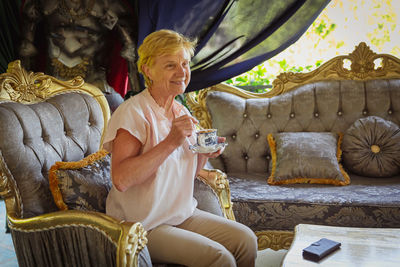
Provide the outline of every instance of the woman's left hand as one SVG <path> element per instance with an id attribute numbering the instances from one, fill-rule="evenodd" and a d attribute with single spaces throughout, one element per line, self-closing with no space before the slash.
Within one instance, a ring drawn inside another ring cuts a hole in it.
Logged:
<path id="1" fill-rule="evenodd" d="M 200 171 L 200 170 L 204 167 L 208 160 L 208 158 L 215 158 L 222 154 L 225 148 L 225 146 L 217 151 L 212 153 L 198 153 L 198 164 L 196 172 L 196 176 Z M 224 143 L 226 139 L 225 137 L 218 137 L 218 143 Z"/>
<path id="2" fill-rule="evenodd" d="M 215 152 L 211 153 L 206 153 L 200 154 L 203 156 L 209 158 L 215 158 L 222 154 L 225 148 L 224 146 L 223 148 L 222 148 Z M 226 139 L 225 137 L 218 137 L 218 143 L 223 143 L 227 140 Z"/>

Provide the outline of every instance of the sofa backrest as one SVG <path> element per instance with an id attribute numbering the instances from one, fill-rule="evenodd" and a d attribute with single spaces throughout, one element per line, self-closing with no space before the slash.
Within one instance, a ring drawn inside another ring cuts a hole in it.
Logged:
<path id="1" fill-rule="evenodd" d="M 88 155 L 97 151 L 100 147 L 104 128 L 109 116 L 109 111 L 106 100 L 99 89 L 84 83 L 82 79 L 78 79 L 67 82 L 62 82 L 43 74 L 28 73 L 20 67 L 19 62 L 14 62 L 9 65 L 9 71 L 0 76 L 1 93 L 0 104 L 0 151 L 1 171 L 4 176 L 8 176 L 6 188 L 15 198 L 15 211 L 17 216 L 26 218 L 58 210 L 54 203 L 49 187 L 48 176 L 48 169 L 57 161 L 77 161 Z"/>
<path id="2" fill-rule="evenodd" d="M 213 167 L 221 169 L 228 173 L 236 172 L 245 173 L 268 173 L 271 159 L 267 138 L 268 133 L 285 132 L 343 132 L 358 119 L 367 116 L 378 116 L 400 125 L 400 60 L 388 55 L 376 55 L 362 42 L 351 55 L 333 58 L 312 73 L 282 73 L 273 84 L 273 88 L 270 92 L 263 94 L 250 93 L 228 85 L 218 85 L 207 89 L 197 95 L 189 97 L 189 104 L 194 114 L 201 122 L 204 128 L 218 128 L 218 134 L 227 138 L 228 145 L 223 154 L 219 158 L 211 160 Z M 353 63 L 350 70 L 344 69 L 343 64 L 343 59 L 349 59 Z M 376 58 L 383 58 L 382 67 L 374 68 L 374 62 Z"/>

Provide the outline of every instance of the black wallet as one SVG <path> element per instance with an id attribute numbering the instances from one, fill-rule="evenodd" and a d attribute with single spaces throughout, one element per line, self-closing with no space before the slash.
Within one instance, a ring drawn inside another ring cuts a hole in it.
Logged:
<path id="1" fill-rule="evenodd" d="M 341 244 L 341 243 L 331 240 L 324 238 L 323 238 L 318 241 L 313 243 L 309 246 L 303 249 L 303 258 L 308 260 L 315 261 L 317 262 L 329 254 L 336 250 L 340 248 Z"/>

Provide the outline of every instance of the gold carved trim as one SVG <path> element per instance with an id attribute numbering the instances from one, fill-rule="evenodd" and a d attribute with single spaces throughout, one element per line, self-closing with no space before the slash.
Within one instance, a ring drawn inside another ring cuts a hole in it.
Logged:
<path id="1" fill-rule="evenodd" d="M 358 46 L 356 46 L 354 51 L 348 55 L 335 57 L 323 64 L 315 70 L 308 73 L 294 73 L 290 72 L 280 74 L 273 82 L 273 87 L 271 91 L 266 94 L 266 96 L 270 97 L 290 91 L 302 85 L 313 82 L 329 80 L 354 80 L 363 81 L 381 79 L 387 79 L 400 78 L 400 60 L 392 55 L 386 54 L 377 54 L 370 49 L 365 42 L 361 42 Z M 381 59 L 381 66 L 376 66 L 375 62 L 377 59 Z M 347 60 L 350 64 L 349 68 L 344 67 Z"/>
<path id="2" fill-rule="evenodd" d="M 121 239 L 117 248 L 117 266 L 131 266 L 138 267 L 138 255 L 141 250 L 145 247 L 147 243 L 147 239 L 146 237 L 147 233 L 144 229 L 141 223 L 136 223 L 129 227 L 126 227 L 124 231 L 124 235 Z"/>
<path id="3" fill-rule="evenodd" d="M 8 216 L 10 229 L 21 232 L 38 232 L 65 227 L 76 227 L 80 226 L 89 227 L 95 229 L 100 229 L 110 241 L 117 245 L 120 237 L 120 227 L 118 221 L 102 213 L 85 211 L 86 212 L 75 210 L 70 210 L 66 211 L 62 211 L 45 214 L 29 218 L 22 219 L 15 217 L 15 213 L 8 211 Z"/>
<path id="4" fill-rule="evenodd" d="M 11 174 L 7 166 L 4 161 L 4 158 L 2 157 L 1 150 L 0 151 L 0 196 L 5 199 L 6 198 L 10 197 L 13 195 L 13 191 L 12 187 L 9 183 L 10 180 L 12 179 Z"/>
<path id="5" fill-rule="evenodd" d="M 8 100 L 25 104 L 31 104 L 40 102 L 58 93 L 62 89 L 58 87 L 56 91 L 53 82 L 64 88 L 79 89 L 84 85 L 84 81 L 80 76 L 68 81 L 62 81 L 40 72 L 36 73 L 31 71 L 29 72 L 22 68 L 19 59 L 8 64 L 8 68 L 6 73 L 0 74 L 0 87 L 1 89 L 0 100 Z"/>
<path id="6" fill-rule="evenodd" d="M 199 120 L 200 126 L 201 127 L 205 129 L 209 129 L 212 128 L 211 123 L 211 119 L 210 115 L 207 110 L 206 103 L 203 99 L 205 100 L 208 92 L 211 88 L 207 88 L 196 92 L 191 92 L 187 94 L 186 95 L 186 101 L 194 116 Z"/>
<path id="7" fill-rule="evenodd" d="M 294 237 L 294 233 L 295 232 L 291 231 L 290 231 L 268 230 L 270 231 L 259 231 L 255 233 L 257 237 L 258 243 L 258 250 L 262 250 L 268 248 L 273 249 L 271 250 L 289 249 L 290 245 L 291 245 Z"/>
<path id="8" fill-rule="evenodd" d="M 231 195 L 230 191 L 229 182 L 225 173 L 217 169 L 208 170 L 203 169 L 198 173 L 198 178 L 203 182 L 211 187 L 217 196 L 223 212 L 224 217 L 235 221 L 235 217 L 232 208 L 233 205 L 231 201 Z"/>
<path id="9" fill-rule="evenodd" d="M 6 206 L 6 210 L 13 210 L 18 217 L 22 217 L 22 199 L 15 181 L 12 175 L 7 166 L 0 150 L 0 196 L 5 200 Z"/>
<path id="10" fill-rule="evenodd" d="M 347 55 L 334 57 L 313 71 L 306 73 L 294 73 L 292 72 L 282 73 L 272 82 L 273 86 L 270 91 L 263 93 L 257 93 L 249 92 L 223 83 L 195 92 L 187 93 L 187 102 L 194 116 L 200 121 L 200 125 L 205 128 L 212 128 L 212 119 L 207 109 L 206 100 L 207 94 L 213 91 L 227 92 L 245 99 L 264 98 L 269 98 L 294 90 L 300 86 L 314 82 L 332 80 L 352 80 L 363 81 L 381 79 L 400 79 L 400 59 L 388 54 L 377 54 L 368 47 L 364 41 L 358 44 L 353 52 Z M 376 60 L 381 59 L 381 65 L 377 67 Z"/>
<path id="11" fill-rule="evenodd" d="M 212 91 L 217 91 L 231 93 L 238 96 L 248 99 L 249 98 L 263 98 L 263 94 L 255 93 L 243 90 L 226 84 L 221 83 L 214 86 L 200 90 L 201 91 L 187 93 L 186 96 L 187 103 L 192 113 L 199 121 L 201 127 L 207 129 L 212 128 L 212 120 L 211 116 L 208 111 L 206 103 L 206 98 L 208 93 Z"/>
<path id="12" fill-rule="evenodd" d="M 36 73 L 29 71 L 29 72 L 22 68 L 20 60 L 16 60 L 8 64 L 7 72 L 0 74 L 0 101 L 8 101 L 17 102 L 25 104 L 32 104 L 41 102 L 55 95 L 74 91 L 88 94 L 95 98 L 99 104 L 103 112 L 104 126 L 101 140 L 103 140 L 103 135 L 110 117 L 110 111 L 107 100 L 101 90 L 93 85 L 84 82 L 83 77 L 78 76 L 68 81 L 61 81 L 52 76 L 40 72 Z M 102 146 L 102 141 L 101 144 L 99 148 Z"/>

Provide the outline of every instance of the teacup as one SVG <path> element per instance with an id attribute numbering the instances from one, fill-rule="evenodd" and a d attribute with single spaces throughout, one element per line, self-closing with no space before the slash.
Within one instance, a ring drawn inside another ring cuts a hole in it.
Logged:
<path id="1" fill-rule="evenodd" d="M 196 132 L 197 134 L 197 146 L 202 147 L 211 147 L 215 146 L 218 142 L 217 130 L 215 129 L 201 129 Z"/>

